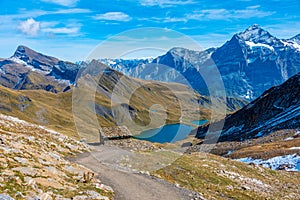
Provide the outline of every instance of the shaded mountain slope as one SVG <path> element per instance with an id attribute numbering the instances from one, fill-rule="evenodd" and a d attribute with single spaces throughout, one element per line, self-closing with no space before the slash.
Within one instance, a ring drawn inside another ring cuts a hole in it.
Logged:
<path id="1" fill-rule="evenodd" d="M 298 73 L 287 81 L 280 85 L 272 88 L 263 93 L 259 98 L 250 103 L 242 109 L 226 117 L 224 127 L 220 138 L 218 139 L 221 141 L 242 140 L 264 136 L 268 133 L 283 129 L 295 129 L 300 127 L 300 74 Z M 205 136 L 208 126 L 198 128 L 196 137 L 201 138 Z"/>

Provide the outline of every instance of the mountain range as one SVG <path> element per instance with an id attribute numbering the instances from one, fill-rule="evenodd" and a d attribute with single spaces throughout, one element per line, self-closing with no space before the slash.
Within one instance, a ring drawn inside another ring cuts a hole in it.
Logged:
<path id="1" fill-rule="evenodd" d="M 208 97 L 196 93 L 185 85 L 177 83 L 171 83 L 141 80 L 127 76 L 111 68 L 96 60 L 88 62 L 81 62 L 77 64 L 60 60 L 56 58 L 39 53 L 25 46 L 18 46 L 12 57 L 0 60 L 0 93 L 2 98 L 0 100 L 0 109 L 1 113 L 17 117 L 24 120 L 49 127 L 71 136 L 77 137 L 75 125 L 75 121 L 82 126 L 84 137 L 92 140 L 93 136 L 98 136 L 98 130 L 91 127 L 99 122 L 102 126 L 115 126 L 124 123 L 124 119 L 131 119 L 137 124 L 141 126 L 148 126 L 151 121 L 151 106 L 157 104 L 161 105 L 166 108 L 166 111 L 156 109 L 154 113 L 158 116 L 166 116 L 166 124 L 185 123 L 203 118 L 209 118 L 211 110 L 212 102 Z M 228 112 L 232 112 L 244 106 L 245 102 L 237 99 L 231 98 L 226 103 L 226 99 L 218 99 L 218 103 L 227 105 Z M 74 91 L 80 91 L 82 95 L 78 97 L 86 98 L 92 93 L 94 88 L 94 96 L 84 102 L 77 102 L 78 98 Z M 117 96 L 120 99 L 127 96 L 129 101 L 113 102 L 112 98 Z M 79 118 L 73 119 L 74 107 L 79 108 Z M 95 123 L 88 119 L 96 115 Z M 150 128 L 154 128 L 160 125 L 154 123 Z M 161 123 L 160 118 L 156 118 L 157 123 Z M 124 112 L 130 116 L 123 116 Z M 122 90 L 118 93 L 118 87 Z M 95 101 L 95 105 L 90 103 Z"/>
<path id="2" fill-rule="evenodd" d="M 260 96 L 263 92 L 271 87 L 282 83 L 295 74 L 300 71 L 300 34 L 289 39 L 279 39 L 275 37 L 258 25 L 254 24 L 242 32 L 235 34 L 232 38 L 219 48 L 212 48 L 202 51 L 195 51 L 178 47 L 173 48 L 163 55 L 153 59 L 139 60 L 105 59 L 99 59 L 114 69 L 122 71 L 124 74 L 138 78 L 171 82 L 177 82 L 185 84 L 190 84 L 194 89 L 202 94 L 208 94 L 208 91 L 201 75 L 201 70 L 204 70 L 214 63 L 219 70 L 225 86 L 227 96 L 238 97 L 250 101 Z"/>

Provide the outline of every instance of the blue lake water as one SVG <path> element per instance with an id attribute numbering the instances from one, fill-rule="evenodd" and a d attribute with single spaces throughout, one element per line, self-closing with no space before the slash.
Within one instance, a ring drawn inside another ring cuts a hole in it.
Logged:
<path id="1" fill-rule="evenodd" d="M 153 129 L 144 131 L 139 135 L 135 136 L 135 138 L 143 140 L 146 140 L 151 142 L 164 143 L 166 142 L 171 143 L 185 139 L 189 134 L 192 129 L 195 127 L 183 124 L 168 124 L 170 125 L 165 125 L 160 128 Z"/>
<path id="2" fill-rule="evenodd" d="M 192 124 L 194 124 L 199 126 L 204 124 L 209 121 L 205 119 L 202 120 L 196 120 L 189 122 Z"/>

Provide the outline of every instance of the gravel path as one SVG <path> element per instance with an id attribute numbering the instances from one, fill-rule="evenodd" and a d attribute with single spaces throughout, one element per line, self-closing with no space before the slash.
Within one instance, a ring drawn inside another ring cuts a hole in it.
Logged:
<path id="1" fill-rule="evenodd" d="M 117 167 L 113 167 L 112 162 L 119 159 L 117 158 L 124 155 L 129 155 L 133 153 L 114 147 L 98 146 L 100 147 L 93 147 L 94 150 L 90 153 L 84 153 L 79 155 L 74 159 L 70 160 L 83 165 L 89 168 L 99 174 L 100 178 L 105 184 L 109 185 L 114 189 L 115 193 L 115 200 L 120 200 L 182 200 L 201 199 L 201 197 L 191 191 L 184 189 L 176 187 L 176 186 L 165 181 L 148 175 L 137 173 L 131 172 L 127 170 L 123 170 Z"/>

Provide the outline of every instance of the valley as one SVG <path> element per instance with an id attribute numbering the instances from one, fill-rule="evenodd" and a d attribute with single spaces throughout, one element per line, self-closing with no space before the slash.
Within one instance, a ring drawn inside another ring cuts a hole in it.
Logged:
<path id="1" fill-rule="evenodd" d="M 299 35 L 288 39 L 278 39 L 255 23 L 242 32 L 234 34 L 232 38 L 220 47 L 199 51 L 176 47 L 155 58 L 130 60 L 102 58 L 73 63 L 40 53 L 23 45 L 18 46 L 12 57 L 0 59 L 0 156 L 1 162 L 0 199 L 123 199 L 198 199 L 300 199 L 300 169 L 300 76 L 299 72 L 300 44 Z M 219 70 L 224 87 L 219 87 L 212 72 L 213 66 Z M 209 85 L 202 75 L 209 75 Z"/>

